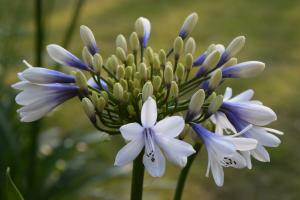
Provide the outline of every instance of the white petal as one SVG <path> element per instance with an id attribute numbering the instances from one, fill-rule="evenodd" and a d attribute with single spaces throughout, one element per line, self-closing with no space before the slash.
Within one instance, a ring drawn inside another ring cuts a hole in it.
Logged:
<path id="1" fill-rule="evenodd" d="M 36 91 L 24 91 L 20 93 L 16 96 L 16 102 L 20 105 L 26 105 L 45 97 L 52 95 L 53 93 L 45 91 L 44 92 Z"/>
<path id="2" fill-rule="evenodd" d="M 183 129 L 185 124 L 183 118 L 178 116 L 172 116 L 174 117 L 169 117 L 162 120 L 157 123 L 152 129 L 155 133 L 156 134 L 161 135 L 167 137 L 175 137 L 179 135 Z"/>
<path id="3" fill-rule="evenodd" d="M 259 143 L 258 142 L 256 149 L 252 150 L 250 150 L 250 154 L 256 159 L 262 162 L 270 162 L 270 157 L 268 153 L 264 147 Z"/>
<path id="4" fill-rule="evenodd" d="M 243 103 L 254 104 L 260 105 L 263 105 L 263 103 L 259 101 L 255 100 L 250 100 L 252 101 L 243 101 L 239 103 Z"/>
<path id="5" fill-rule="evenodd" d="M 22 112 L 20 113 L 21 119 L 20 121 L 23 122 L 30 122 L 35 121 L 43 117 L 52 110 L 60 104 L 54 103 L 52 104 L 47 105 L 44 107 L 40 107 L 42 108 L 37 109 L 27 112 Z"/>
<path id="6" fill-rule="evenodd" d="M 230 99 L 232 95 L 232 89 L 228 87 L 227 86 L 225 93 L 224 94 L 223 101 L 226 101 Z"/>
<path id="7" fill-rule="evenodd" d="M 210 118 L 213 123 L 216 124 L 217 123 L 214 113 Z M 198 116 L 197 117 L 198 119 Z"/>
<path id="8" fill-rule="evenodd" d="M 185 167 L 187 163 L 187 157 L 183 157 L 177 156 L 173 154 L 166 151 L 164 151 L 164 154 L 171 164 L 175 167 L 179 169 L 181 169 Z"/>
<path id="9" fill-rule="evenodd" d="M 132 141 L 123 147 L 118 153 L 116 157 L 114 165 L 121 166 L 125 165 L 129 163 L 135 159 L 140 153 L 142 150 L 144 146 L 144 139 L 141 135 L 141 137 L 137 139 Z"/>
<path id="10" fill-rule="evenodd" d="M 87 27 L 82 25 L 80 28 L 80 31 L 81 37 L 85 45 L 91 54 L 93 57 L 95 53 L 98 53 L 98 49 L 96 43 L 95 38 L 91 30 Z"/>
<path id="11" fill-rule="evenodd" d="M 248 138 L 243 138 L 241 137 L 233 138 L 228 137 L 224 138 L 234 143 L 236 147 L 237 150 L 240 150 L 245 151 L 255 149 L 257 145 L 257 140 Z"/>
<path id="12" fill-rule="evenodd" d="M 217 160 L 216 156 L 212 150 L 211 157 L 211 162 L 210 164 L 213 177 L 217 186 L 221 187 L 224 183 L 224 174 L 222 166 L 218 160 Z"/>
<path id="13" fill-rule="evenodd" d="M 222 55 L 225 51 L 225 48 L 222 44 L 218 44 L 215 46 L 217 50 L 219 50 Z"/>
<path id="14" fill-rule="evenodd" d="M 18 76 L 19 80 L 24 81 L 28 81 L 22 76 L 22 72 L 18 72 L 20 73 L 17 73 L 17 78 Z"/>
<path id="15" fill-rule="evenodd" d="M 222 157 L 231 157 L 234 153 L 236 150 L 236 148 L 233 142 L 230 141 L 223 138 L 219 138 L 213 137 L 215 138 L 210 137 L 208 141 L 208 144 L 216 153 L 217 154 Z"/>
<path id="16" fill-rule="evenodd" d="M 281 143 L 280 139 L 275 136 L 274 135 L 267 132 L 263 129 L 259 127 L 253 127 L 253 128 L 249 130 L 250 135 L 251 133 L 252 138 L 256 139 L 258 142 L 264 146 L 273 147 L 277 147 Z"/>
<path id="17" fill-rule="evenodd" d="M 195 151 L 191 145 L 185 142 L 175 139 L 162 136 L 158 135 L 155 134 L 155 140 L 156 144 L 162 148 L 163 150 L 173 154 L 177 156 L 185 157 L 189 156 L 194 153 L 195 153 Z"/>
<path id="18" fill-rule="evenodd" d="M 231 133 L 226 130 L 228 129 L 232 131 L 232 132 L 236 134 L 237 132 L 235 128 L 229 121 L 225 114 L 221 112 L 217 112 L 215 113 L 216 125 L 217 123 L 216 130 L 216 134 L 223 135 L 223 128 L 227 133 Z M 221 130 L 222 128 L 222 132 Z"/>
<path id="19" fill-rule="evenodd" d="M 149 174 L 154 177 L 161 177 L 164 173 L 165 171 L 166 161 L 161 151 L 157 145 L 155 144 L 154 160 L 152 156 L 147 157 L 146 150 L 145 153 L 143 161 L 146 168 Z"/>
<path id="20" fill-rule="evenodd" d="M 120 131 L 122 135 L 125 140 L 135 140 L 141 136 L 142 136 L 144 130 L 142 126 L 140 124 L 136 123 L 131 123 L 129 124 L 123 125 L 120 129 Z"/>
<path id="21" fill-rule="evenodd" d="M 263 128 L 265 131 L 277 134 L 282 135 L 284 135 L 284 133 L 280 131 L 274 129 L 268 128 Z"/>
<path id="22" fill-rule="evenodd" d="M 241 168 L 247 167 L 246 166 L 246 162 L 244 158 L 239 153 L 235 152 L 231 158 L 230 156 L 230 158 L 234 164 L 233 163 L 232 167 L 240 169 Z"/>
<path id="23" fill-rule="evenodd" d="M 141 114 L 141 120 L 144 128 L 152 128 L 154 125 L 156 121 L 157 117 L 157 106 L 155 101 L 150 97 L 149 97 L 147 101 L 143 104 Z"/>
<path id="24" fill-rule="evenodd" d="M 227 101 L 230 102 L 237 102 L 235 103 L 239 102 L 248 101 L 253 97 L 254 93 L 255 92 L 251 89 L 247 90 L 238 95 L 233 98 Z"/>
<path id="25" fill-rule="evenodd" d="M 252 168 L 251 158 L 250 157 L 250 152 L 248 151 L 241 151 L 241 153 L 244 158 L 246 162 L 246 164 L 249 170 L 250 169 Z"/>

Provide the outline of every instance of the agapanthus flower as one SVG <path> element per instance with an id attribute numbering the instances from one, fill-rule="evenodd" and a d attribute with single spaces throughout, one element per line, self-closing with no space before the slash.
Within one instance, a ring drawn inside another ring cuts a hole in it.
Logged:
<path id="1" fill-rule="evenodd" d="M 143 161 L 146 168 L 150 175 L 154 177 L 161 177 L 165 171 L 165 159 L 160 149 L 162 148 L 168 160 L 175 165 L 179 163 L 186 163 L 186 158 L 181 157 L 187 157 L 195 152 L 192 146 L 182 141 L 173 138 L 180 134 L 184 127 L 184 121 L 182 117 L 176 116 L 166 118 L 156 123 L 157 117 L 157 106 L 155 101 L 150 96 L 147 101 L 143 105 L 141 113 L 141 119 L 142 125 L 135 123 L 126 124 L 120 128 L 120 132 L 125 140 L 131 140 L 131 142 L 121 149 L 117 155 L 115 161 L 115 165 L 120 166 L 126 165 L 135 159 L 140 153 L 145 146 L 145 153 Z"/>

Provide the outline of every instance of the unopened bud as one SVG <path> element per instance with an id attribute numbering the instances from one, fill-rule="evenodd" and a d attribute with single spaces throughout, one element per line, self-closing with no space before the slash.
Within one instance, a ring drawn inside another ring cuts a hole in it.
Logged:
<path id="1" fill-rule="evenodd" d="M 165 65 L 165 67 L 169 66 L 173 69 L 171 70 L 174 70 L 174 68 L 171 62 L 169 61 L 167 61 Z"/>
<path id="2" fill-rule="evenodd" d="M 139 108 L 140 112 L 142 109 L 142 101 L 141 99 L 138 103 Z"/>
<path id="3" fill-rule="evenodd" d="M 171 67 L 170 66 L 166 66 L 165 71 L 164 78 L 166 86 L 168 89 L 172 86 L 171 85 L 173 78 L 173 71 Z"/>
<path id="4" fill-rule="evenodd" d="M 107 81 L 109 84 L 113 86 L 115 84 L 114 79 L 110 78 L 108 78 Z M 113 92 L 113 88 L 112 87 L 108 87 L 109 91 L 112 92 Z"/>
<path id="5" fill-rule="evenodd" d="M 261 62 L 255 61 L 250 61 L 246 62 L 240 63 L 230 67 L 223 69 L 222 70 L 223 78 L 248 78 L 253 77 L 259 74 L 264 70 L 265 66 L 265 64 Z"/>
<path id="6" fill-rule="evenodd" d="M 87 98 L 86 97 L 82 99 L 82 106 L 86 114 L 89 118 L 94 125 L 96 122 L 96 118 L 95 114 L 94 107 L 93 103 Z"/>
<path id="7" fill-rule="evenodd" d="M 182 64 L 180 63 L 178 63 L 177 66 L 176 72 L 175 72 L 178 79 L 178 82 L 181 83 L 183 79 L 184 75 L 184 68 Z"/>
<path id="8" fill-rule="evenodd" d="M 105 105 L 108 106 L 108 96 L 107 92 L 103 91 L 101 91 L 100 96 L 101 97 L 103 97 L 105 101 Z"/>
<path id="9" fill-rule="evenodd" d="M 185 47 L 185 54 L 186 56 L 189 52 L 192 56 L 194 54 L 196 46 L 195 40 L 191 37 L 187 40 Z"/>
<path id="10" fill-rule="evenodd" d="M 91 30 L 87 27 L 82 25 L 80 28 L 80 34 L 83 41 L 85 45 L 89 51 L 92 56 L 94 56 L 95 53 L 98 53 L 98 51 L 96 43 L 95 38 Z"/>
<path id="11" fill-rule="evenodd" d="M 245 43 L 245 38 L 244 36 L 240 36 L 236 38 L 229 44 L 229 45 L 226 49 L 224 53 L 224 57 L 225 56 L 229 59 L 235 56 L 241 49 L 243 47 Z"/>
<path id="12" fill-rule="evenodd" d="M 150 65 L 147 69 L 147 79 L 150 80 L 151 76 L 151 69 Z"/>
<path id="13" fill-rule="evenodd" d="M 192 96 L 189 106 L 185 121 L 187 123 L 191 122 L 194 118 L 199 112 L 203 103 L 205 98 L 205 94 L 204 90 L 200 89 Z"/>
<path id="14" fill-rule="evenodd" d="M 160 68 L 160 63 L 158 57 L 154 57 L 153 62 L 153 66 L 154 70 L 159 70 Z"/>
<path id="15" fill-rule="evenodd" d="M 135 30 L 137 34 L 139 41 L 140 44 L 143 44 L 143 40 L 145 32 L 145 27 L 141 19 L 139 17 L 135 23 Z"/>
<path id="16" fill-rule="evenodd" d="M 159 70 L 157 74 L 157 77 L 158 75 L 161 79 L 162 81 L 164 79 L 163 75 L 163 71 L 161 70 Z"/>
<path id="17" fill-rule="evenodd" d="M 95 108 L 96 106 L 97 108 L 97 103 L 98 97 L 97 93 L 94 91 L 92 92 L 92 96 L 91 100 L 92 98 L 92 102 Z"/>
<path id="18" fill-rule="evenodd" d="M 126 56 L 125 52 L 122 48 L 118 47 L 116 51 L 117 58 L 118 57 L 121 61 L 124 65 L 125 64 L 127 59 Z"/>
<path id="19" fill-rule="evenodd" d="M 116 75 L 117 70 L 118 66 L 118 60 L 116 56 L 114 55 L 112 55 L 111 58 L 111 63 L 110 61 L 112 68 L 114 76 L 115 75 Z"/>
<path id="20" fill-rule="evenodd" d="M 99 97 L 101 98 L 97 99 L 97 109 L 99 113 L 103 113 L 102 112 L 104 109 L 106 105 L 106 101 L 103 97 Z"/>
<path id="21" fill-rule="evenodd" d="M 178 60 L 183 49 L 183 41 L 181 37 L 177 37 L 174 42 L 173 49 L 174 47 L 174 56 L 176 61 Z"/>
<path id="22" fill-rule="evenodd" d="M 154 93 L 157 93 L 160 87 L 161 83 L 161 78 L 159 76 L 155 76 L 153 80 L 153 87 Z"/>
<path id="23" fill-rule="evenodd" d="M 116 45 L 117 49 L 119 47 L 123 49 L 125 53 L 126 56 L 127 52 L 127 43 L 125 37 L 121 34 L 120 33 L 117 37 L 116 41 Z"/>
<path id="24" fill-rule="evenodd" d="M 88 90 L 87 81 L 85 76 L 81 71 L 77 70 L 76 72 L 75 79 L 76 83 L 79 88 L 83 93 L 86 96 L 90 95 L 89 94 Z"/>
<path id="25" fill-rule="evenodd" d="M 103 132 L 103 133 L 100 140 L 102 142 L 109 142 L 111 140 L 111 136 L 108 134 Z"/>
<path id="26" fill-rule="evenodd" d="M 225 47 L 221 44 L 217 44 L 216 46 L 215 44 L 216 49 L 220 51 L 222 55 L 225 51 Z"/>
<path id="27" fill-rule="evenodd" d="M 98 77 L 102 74 L 101 73 L 103 62 L 102 58 L 97 52 L 94 56 L 93 60 L 93 64 L 95 72 Z"/>
<path id="28" fill-rule="evenodd" d="M 115 83 L 113 90 L 113 93 L 119 104 L 123 103 L 122 102 L 123 94 L 123 88 L 121 84 L 119 83 Z"/>
<path id="29" fill-rule="evenodd" d="M 132 78 L 134 78 L 134 76 L 137 70 L 136 65 L 133 63 L 131 67 L 132 67 Z"/>
<path id="30" fill-rule="evenodd" d="M 141 85 L 140 84 L 139 80 L 138 79 L 134 79 L 133 84 L 134 89 L 137 88 L 139 89 Z"/>
<path id="31" fill-rule="evenodd" d="M 129 95 L 127 91 L 124 91 L 122 100 L 126 105 L 128 103 L 129 99 Z"/>
<path id="32" fill-rule="evenodd" d="M 195 13 L 193 13 L 189 15 L 184 22 L 180 31 L 179 36 L 180 37 L 184 40 L 194 28 L 196 24 L 198 19 L 198 15 Z"/>
<path id="33" fill-rule="evenodd" d="M 210 117 L 219 109 L 223 102 L 223 96 L 221 95 L 219 95 L 213 99 L 205 113 L 204 118 L 207 119 Z"/>
<path id="34" fill-rule="evenodd" d="M 136 32 L 133 32 L 130 37 L 130 44 L 134 55 L 136 55 L 138 51 L 139 45 L 139 40 Z"/>
<path id="35" fill-rule="evenodd" d="M 214 130 L 212 122 L 210 120 L 206 120 L 205 125 L 204 123 L 204 128 L 211 132 L 215 132 L 214 131 L 213 128 Z"/>
<path id="36" fill-rule="evenodd" d="M 124 90 L 128 90 L 128 88 L 127 81 L 122 78 L 120 78 L 120 83 L 122 86 Z"/>
<path id="37" fill-rule="evenodd" d="M 146 50 L 146 57 L 150 65 L 153 65 L 153 49 L 152 51 L 151 47 L 147 47 Z"/>
<path id="38" fill-rule="evenodd" d="M 215 44 L 212 44 L 208 47 L 206 57 L 210 55 L 212 52 L 216 50 L 216 48 Z"/>
<path id="39" fill-rule="evenodd" d="M 236 58 L 232 58 L 223 65 L 218 69 L 222 69 L 221 70 L 232 66 L 237 64 L 237 59 Z"/>
<path id="40" fill-rule="evenodd" d="M 132 68 L 133 67 L 129 66 L 127 68 L 126 66 L 125 72 L 125 76 L 127 80 L 131 79 L 132 73 Z"/>
<path id="41" fill-rule="evenodd" d="M 142 81 L 145 83 L 147 82 L 147 68 L 145 64 L 146 63 L 141 63 L 139 67 L 139 71 L 141 76 Z"/>
<path id="42" fill-rule="evenodd" d="M 222 71 L 219 69 L 218 69 L 213 72 L 209 81 L 207 93 L 207 95 L 210 95 L 218 86 L 222 79 Z"/>
<path id="43" fill-rule="evenodd" d="M 132 66 L 134 62 L 134 56 L 131 54 L 130 53 L 127 57 L 126 65 L 128 66 Z"/>
<path id="44" fill-rule="evenodd" d="M 214 91 L 205 101 L 205 103 L 209 103 L 213 101 L 212 100 L 216 97 L 216 93 Z"/>
<path id="45" fill-rule="evenodd" d="M 193 57 L 189 52 L 185 57 L 185 65 L 187 72 L 190 72 L 192 68 L 193 64 Z"/>
<path id="46" fill-rule="evenodd" d="M 166 62 L 166 54 L 164 50 L 162 49 L 161 49 L 158 54 L 159 59 L 160 63 L 161 66 L 164 67 Z"/>
<path id="47" fill-rule="evenodd" d="M 176 103 L 177 101 L 178 103 L 178 86 L 176 82 L 174 81 L 172 81 L 171 92 L 173 97 Z"/>
<path id="48" fill-rule="evenodd" d="M 82 56 L 85 63 L 89 68 L 93 70 L 94 69 L 93 64 L 93 58 L 92 56 L 86 47 L 84 47 L 82 52 Z"/>
<path id="49" fill-rule="evenodd" d="M 128 88 L 130 92 L 132 92 L 134 88 L 134 82 L 131 80 L 129 80 L 128 84 Z"/>
<path id="50" fill-rule="evenodd" d="M 153 94 L 153 87 L 151 82 L 147 82 L 143 87 L 142 92 L 142 97 L 143 103 L 149 98 L 147 97 L 151 97 Z"/>
<path id="51" fill-rule="evenodd" d="M 140 93 L 140 90 L 137 88 L 135 88 L 133 94 L 136 99 Z"/>
<path id="52" fill-rule="evenodd" d="M 180 134 L 178 139 L 181 140 L 183 140 L 190 131 L 190 125 L 189 124 L 185 124 L 184 128 Z"/>
<path id="53" fill-rule="evenodd" d="M 76 71 L 71 71 L 70 75 L 74 77 L 74 79 L 76 75 Z"/>
<path id="54" fill-rule="evenodd" d="M 109 58 L 108 58 L 106 62 L 106 66 L 109 71 L 113 73 L 112 65 L 111 64 L 111 60 L 113 59 Z"/>
<path id="55" fill-rule="evenodd" d="M 132 105 L 128 105 L 130 106 L 127 106 L 127 110 L 130 115 L 135 116 L 136 114 L 133 106 Z"/>
<path id="56" fill-rule="evenodd" d="M 140 72 L 136 72 L 134 76 L 134 79 L 137 79 L 141 84 L 141 76 Z"/>
<path id="57" fill-rule="evenodd" d="M 117 78 L 120 79 L 125 77 L 125 70 L 123 66 L 118 66 L 117 71 Z"/>
<path id="58" fill-rule="evenodd" d="M 218 63 L 220 59 L 221 55 L 219 50 L 215 50 L 208 56 L 207 56 L 203 64 L 198 71 L 196 75 L 197 78 L 201 77 L 206 74 L 215 67 Z"/>

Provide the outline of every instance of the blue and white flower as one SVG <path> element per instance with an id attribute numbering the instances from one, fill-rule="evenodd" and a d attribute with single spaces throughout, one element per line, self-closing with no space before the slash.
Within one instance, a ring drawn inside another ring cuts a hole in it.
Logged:
<path id="1" fill-rule="evenodd" d="M 141 44 L 143 44 L 143 48 L 146 48 L 147 46 L 148 41 L 150 36 L 151 29 L 151 25 L 149 20 L 143 17 L 138 18 L 141 19 L 141 20 L 143 23 L 145 30 L 143 40 L 142 42 L 140 41 Z"/>
<path id="2" fill-rule="evenodd" d="M 198 15 L 195 13 L 193 13 L 189 15 L 184 22 L 181 29 L 179 34 L 178 36 L 182 38 L 183 41 L 190 33 L 194 28 L 198 20 Z"/>
<path id="3" fill-rule="evenodd" d="M 88 70 L 89 68 L 89 67 L 75 56 L 68 51 L 63 48 L 59 46 L 54 44 L 51 44 L 46 47 L 47 51 L 51 58 L 57 62 L 63 65 L 65 65 L 83 70 Z"/>
<path id="4" fill-rule="evenodd" d="M 159 148 L 162 148 L 168 160 L 174 165 L 178 167 L 186 164 L 186 158 L 195 152 L 192 146 L 182 141 L 173 138 L 180 134 L 184 127 L 184 121 L 182 117 L 176 116 L 166 118 L 156 123 L 157 115 L 157 106 L 155 101 L 150 96 L 147 101 L 143 105 L 141 115 L 142 126 L 137 123 L 126 124 L 120 128 L 120 132 L 125 140 L 131 140 L 131 142 L 121 149 L 118 153 L 115 160 L 115 165 L 120 166 L 126 165 L 135 159 L 140 153 L 145 146 L 145 153 L 143 161 L 146 168 L 150 175 L 154 177 L 160 177 L 164 174 L 166 162 L 162 152 Z"/>
<path id="5" fill-rule="evenodd" d="M 257 142 L 256 140 L 247 138 L 235 137 L 241 134 L 250 129 L 251 129 L 252 125 L 250 125 L 236 135 L 230 136 L 223 136 L 215 134 L 211 132 L 199 125 L 193 123 L 192 126 L 193 129 L 202 140 L 206 147 L 208 152 L 208 165 L 206 175 L 208 178 L 210 168 L 213 176 L 217 186 L 222 186 L 224 182 L 224 176 L 223 167 L 227 167 L 242 168 L 246 167 L 246 163 L 245 158 L 235 151 L 238 150 L 246 151 L 256 148 Z"/>
<path id="6" fill-rule="evenodd" d="M 249 62 L 245 62 L 234 65 L 224 69 L 222 69 L 222 77 L 225 78 L 248 78 L 253 77 L 258 75 L 264 70 L 265 66 L 265 64 L 261 62 L 257 61 L 247 61 Z"/>
<path id="7" fill-rule="evenodd" d="M 99 53 L 98 50 L 94 35 L 93 34 L 91 30 L 87 27 L 82 25 L 80 28 L 80 31 L 81 37 L 85 45 L 89 51 L 92 56 L 93 56 L 97 53 Z"/>

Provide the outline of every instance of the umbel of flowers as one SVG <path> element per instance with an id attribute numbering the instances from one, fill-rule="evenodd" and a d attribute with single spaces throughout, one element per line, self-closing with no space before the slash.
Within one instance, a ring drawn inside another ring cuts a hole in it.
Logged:
<path id="1" fill-rule="evenodd" d="M 274 129 L 262 127 L 277 119 L 276 114 L 269 108 L 265 106 L 259 101 L 252 101 L 253 91 L 249 90 L 231 99 L 232 89 L 227 87 L 224 96 L 218 95 L 214 92 L 217 87 L 228 79 L 237 78 L 249 78 L 260 74 L 265 69 L 265 64 L 257 61 L 251 61 L 239 63 L 235 57 L 245 43 L 245 37 L 241 36 L 234 39 L 226 48 L 220 44 L 211 44 L 204 53 L 195 59 L 194 55 L 196 44 L 192 37 L 188 38 L 184 46 L 184 41 L 194 28 L 198 19 L 197 13 L 192 13 L 184 22 L 177 38 L 168 54 L 162 49 L 154 53 L 148 42 L 150 36 L 151 26 L 148 19 L 141 17 L 135 22 L 135 31 L 131 35 L 129 39 L 130 48 L 127 47 L 127 40 L 122 34 L 118 35 L 116 41 L 116 52 L 104 62 L 99 52 L 105 50 L 98 48 L 92 31 L 86 26 L 79 27 L 84 46 L 82 53 L 83 62 L 61 46 L 53 44 L 47 45 L 47 51 L 51 58 L 57 62 L 75 69 L 70 75 L 44 68 L 33 67 L 24 61 L 28 68 L 17 76 L 21 81 L 11 87 L 22 91 L 16 98 L 16 102 L 24 107 L 16 111 L 20 114 L 22 122 L 31 122 L 39 119 L 64 102 L 77 96 L 81 102 L 84 111 L 96 129 L 103 132 L 103 141 L 109 141 L 112 136 L 121 134 L 127 143 L 116 156 L 115 165 L 122 166 L 134 161 L 132 188 L 136 182 L 140 184 L 134 191 L 142 190 L 142 185 L 144 166 L 152 177 L 162 177 L 165 171 L 166 157 L 176 168 L 190 167 L 193 160 L 188 157 L 199 151 L 202 143 L 206 147 L 208 154 L 207 177 L 210 170 L 217 185 L 222 187 L 224 180 L 223 167 L 243 168 L 247 166 L 251 170 L 251 155 L 256 159 L 263 162 L 270 162 L 270 157 L 264 146 L 275 147 L 280 144 L 280 140 L 272 134 L 284 134 Z M 187 134 L 191 134 L 195 143 L 194 148 L 189 144 L 183 141 Z M 193 78 L 190 73 L 193 66 L 199 69 Z M 180 179 L 177 188 L 182 190 L 184 179 Z M 90 73 L 90 79 L 86 78 L 82 71 Z M 177 191 L 175 198 L 180 199 L 181 193 Z M 179 62 L 179 57 L 184 57 L 184 63 Z M 183 116 L 184 110 L 188 113 Z"/>

